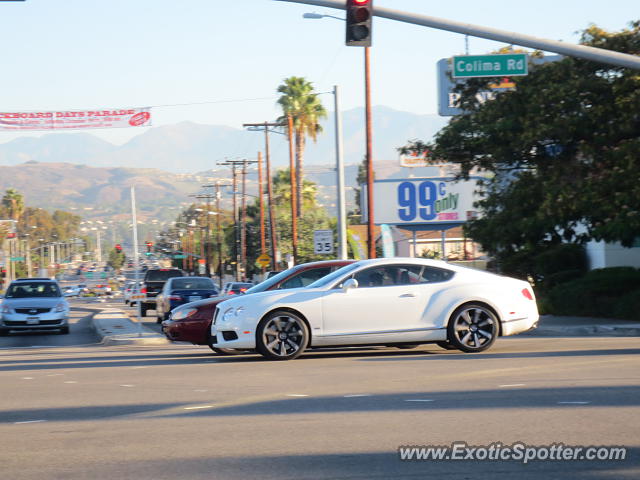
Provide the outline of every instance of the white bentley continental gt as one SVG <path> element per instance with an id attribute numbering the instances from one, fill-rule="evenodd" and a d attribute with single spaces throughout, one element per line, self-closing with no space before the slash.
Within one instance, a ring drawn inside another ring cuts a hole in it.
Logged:
<path id="1" fill-rule="evenodd" d="M 248 296 L 240 296 L 220 303 L 217 307 L 211 329 L 215 348 L 254 349 L 269 359 L 286 360 L 296 358 L 308 348 L 371 345 L 393 346 L 405 348 L 433 342 L 446 349 L 458 349 L 465 352 L 478 352 L 488 349 L 499 336 L 513 335 L 534 328 L 539 317 L 533 290 L 527 282 L 433 260 L 406 258 L 387 258 L 360 261 L 343 267 L 304 288 L 280 291 L 269 291 Z"/>

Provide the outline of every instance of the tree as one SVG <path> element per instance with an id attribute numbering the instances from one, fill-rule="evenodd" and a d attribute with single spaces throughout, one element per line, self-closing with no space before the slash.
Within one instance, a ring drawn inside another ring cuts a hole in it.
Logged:
<path id="1" fill-rule="evenodd" d="M 326 256 L 314 255 L 313 231 L 320 229 L 331 229 L 336 231 L 335 221 L 329 218 L 325 209 L 319 206 L 316 202 L 317 189 L 315 183 L 305 180 L 302 187 L 302 196 L 304 211 L 298 222 L 298 263 L 326 259 Z M 278 246 L 283 256 L 292 253 L 291 211 L 290 207 L 291 191 L 289 187 L 289 169 L 276 171 L 273 177 L 275 214 L 278 227 Z M 259 205 L 257 200 L 247 208 L 247 256 L 248 274 L 257 273 L 261 270 L 254 264 L 261 252 L 260 245 Z"/>
<path id="2" fill-rule="evenodd" d="M 16 190 L 12 188 L 6 190 L 1 202 L 4 209 L 9 218 L 15 220 L 19 220 L 24 210 L 24 200 L 22 195 Z"/>
<path id="3" fill-rule="evenodd" d="M 312 83 L 301 77 L 290 77 L 285 79 L 283 84 L 279 86 L 277 90 L 281 95 L 278 102 L 282 109 L 284 115 L 277 120 L 281 123 L 286 123 L 288 115 L 292 117 L 294 130 L 293 134 L 295 141 L 295 165 L 297 176 L 297 185 L 298 195 L 296 199 L 298 216 L 302 216 L 302 190 L 304 183 L 303 160 L 307 135 L 315 142 L 318 134 L 323 131 L 319 121 L 328 115 L 317 95 L 314 91 Z"/>
<path id="4" fill-rule="evenodd" d="M 108 260 L 107 264 L 115 270 L 121 269 L 126 259 L 126 255 L 121 251 L 119 251 L 115 249 L 110 250 L 109 253 Z"/>
<path id="5" fill-rule="evenodd" d="M 637 71 L 571 58 L 533 66 L 528 76 L 515 78 L 516 90 L 499 94 L 495 100 L 480 104 L 475 95 L 478 90 L 487 88 L 490 79 L 470 79 L 462 89 L 461 105 L 468 113 L 455 117 L 437 135 L 433 145 L 417 142 L 410 143 L 402 150 L 417 152 L 432 148 L 433 158 L 459 164 L 461 178 L 468 178 L 473 171 L 487 172 L 489 177 L 478 185 L 485 198 L 478 203 L 484 217 L 468 224 L 467 233 L 488 252 L 502 259 L 515 255 L 534 254 L 562 242 L 582 243 L 591 240 L 618 241 L 629 248 L 640 235 L 640 157 L 640 78 Z M 638 55 L 640 51 L 640 22 L 633 22 L 629 29 L 613 34 L 592 25 L 582 33 L 582 44 Z"/>

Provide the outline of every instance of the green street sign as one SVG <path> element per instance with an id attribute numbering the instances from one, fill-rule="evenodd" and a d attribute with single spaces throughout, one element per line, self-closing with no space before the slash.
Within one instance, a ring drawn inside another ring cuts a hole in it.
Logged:
<path id="1" fill-rule="evenodd" d="M 179 254 L 173 255 L 173 258 L 176 259 L 183 259 L 187 258 L 187 255 Z"/>
<path id="2" fill-rule="evenodd" d="M 25 257 L 21 257 L 23 256 L 19 257 L 11 257 L 10 260 L 13 261 L 17 262 L 21 262 L 25 261 Z"/>
<path id="3" fill-rule="evenodd" d="M 494 55 L 482 55 L 460 56 L 454 56 L 452 60 L 453 64 L 452 74 L 453 78 L 487 77 L 506 76 L 522 76 L 528 74 L 528 62 L 526 54 L 498 54 Z"/>

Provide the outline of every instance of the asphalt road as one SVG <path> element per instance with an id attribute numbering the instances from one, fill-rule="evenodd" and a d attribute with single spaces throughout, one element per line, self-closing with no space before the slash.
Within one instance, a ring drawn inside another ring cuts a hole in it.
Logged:
<path id="1" fill-rule="evenodd" d="M 178 344 L 162 347 L 104 347 L 83 339 L 80 320 L 72 325 L 73 345 L 42 346 L 43 336 L 20 336 L 18 345 L 14 336 L 0 339 L 0 425 L 2 478 L 13 479 L 350 479 L 595 479 L 640 479 L 640 345 L 637 338 L 547 338 L 517 337 L 499 340 L 487 353 L 468 355 L 427 346 L 412 350 L 382 349 L 317 351 L 290 362 L 269 362 L 256 355 L 217 357 L 206 347 Z M 520 441 L 532 445 L 621 445 L 629 448 L 626 461 L 534 462 L 526 465 L 513 461 L 399 461 L 399 445 L 444 445 L 463 440 L 471 445 L 509 444 Z M 50 335 L 56 342 L 64 336 Z"/>

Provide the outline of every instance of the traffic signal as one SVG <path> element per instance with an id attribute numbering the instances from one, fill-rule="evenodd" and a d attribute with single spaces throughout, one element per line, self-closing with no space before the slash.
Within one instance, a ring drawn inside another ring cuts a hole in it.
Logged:
<path id="1" fill-rule="evenodd" d="M 121 253 L 122 251 L 122 246 L 120 244 L 116 244 L 115 247 L 116 252 Z"/>
<path id="2" fill-rule="evenodd" d="M 146 255 L 151 255 L 152 251 L 153 242 L 148 241 L 147 240 L 146 245 L 147 250 Z"/>
<path id="3" fill-rule="evenodd" d="M 346 46 L 371 46 L 372 40 L 372 27 L 373 5 L 373 0 L 347 0 L 346 23 Z"/>

